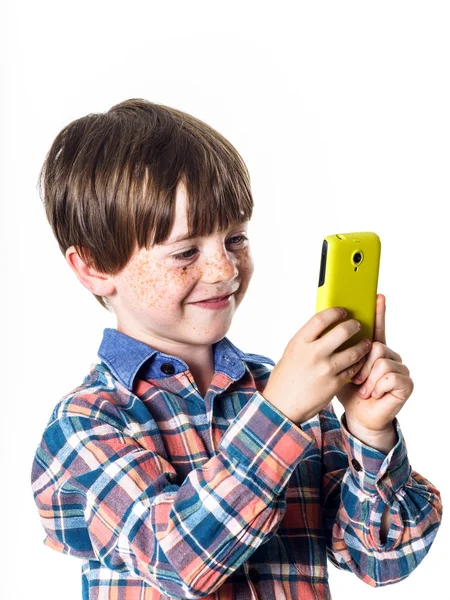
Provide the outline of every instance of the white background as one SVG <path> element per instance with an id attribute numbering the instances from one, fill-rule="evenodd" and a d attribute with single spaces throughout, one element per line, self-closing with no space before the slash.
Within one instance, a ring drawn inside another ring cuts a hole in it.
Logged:
<path id="1" fill-rule="evenodd" d="M 414 392 L 398 416 L 412 467 L 441 490 L 445 520 L 427 557 L 404 582 L 376 589 L 329 564 L 332 599 L 450 598 L 447 576 L 449 563 L 445 506 L 448 495 L 449 362 L 448 267 L 450 124 L 450 5 L 446 2 L 259 2 L 139 1 L 10 2 L 4 8 L 2 33 L 1 156 L 2 259 L 6 256 L 7 285 L 2 275 L 3 324 L 9 335 L 2 349 L 8 384 L 7 396 L 2 398 L 2 441 L 6 486 L 2 488 L 4 548 L 9 561 L 1 578 L 8 598 L 81 600 L 80 560 L 48 549 L 31 492 L 30 473 L 34 452 L 56 402 L 82 380 L 95 361 L 104 328 L 117 326 L 114 319 L 77 280 L 59 250 L 46 219 L 36 186 L 40 167 L 55 136 L 68 122 L 92 112 L 102 112 L 126 98 L 139 97 L 187 111 L 219 130 L 237 147 L 250 170 L 255 208 L 249 231 L 256 268 L 252 283 L 227 335 L 242 350 L 266 355 L 278 362 L 288 341 L 314 313 L 323 236 L 339 232 L 376 231 L 383 243 L 378 290 L 387 297 L 387 345 L 400 354 L 414 381 Z M 342 406 L 334 399 L 337 414 L 342 415 Z"/>

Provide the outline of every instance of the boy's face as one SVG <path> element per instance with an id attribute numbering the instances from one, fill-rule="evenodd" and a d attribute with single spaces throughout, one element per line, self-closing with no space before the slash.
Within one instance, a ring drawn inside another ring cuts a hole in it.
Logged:
<path id="1" fill-rule="evenodd" d="M 117 329 L 164 352 L 179 356 L 181 347 L 195 345 L 208 346 L 223 338 L 229 329 L 235 312 L 244 297 L 254 271 L 254 266 L 248 238 L 248 222 L 230 227 L 227 231 L 206 237 L 173 243 L 174 239 L 187 233 L 186 198 L 184 186 L 180 185 L 177 190 L 175 220 L 167 241 L 148 250 L 144 248 L 134 254 L 124 269 L 118 275 L 107 278 L 114 284 L 115 291 L 107 296 L 117 316 Z M 209 298 L 226 295 L 233 293 L 226 307 L 215 311 L 192 303 Z M 184 253 L 178 260 L 174 255 Z"/>

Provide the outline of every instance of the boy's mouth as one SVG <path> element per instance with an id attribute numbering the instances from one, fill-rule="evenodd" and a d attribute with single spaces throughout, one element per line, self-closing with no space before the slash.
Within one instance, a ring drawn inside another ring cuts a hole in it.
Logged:
<path id="1" fill-rule="evenodd" d="M 196 302 L 193 302 L 193 304 L 203 302 L 217 302 L 225 299 L 234 294 L 228 294 L 228 295 L 210 298 L 200 300 Z"/>
<path id="2" fill-rule="evenodd" d="M 234 290 L 233 292 L 223 295 L 209 298 L 203 299 L 193 302 L 191 303 L 193 304 L 203 302 L 212 302 L 219 301 L 225 299 L 234 294 L 237 290 Z"/>

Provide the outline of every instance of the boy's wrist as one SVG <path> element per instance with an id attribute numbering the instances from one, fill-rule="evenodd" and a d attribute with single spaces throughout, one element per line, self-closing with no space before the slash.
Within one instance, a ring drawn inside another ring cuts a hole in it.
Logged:
<path id="1" fill-rule="evenodd" d="M 355 437 L 366 445 L 386 455 L 394 448 L 398 441 L 398 436 L 393 421 L 389 428 L 381 432 L 373 431 L 369 431 L 363 427 L 359 426 L 356 422 L 352 421 L 346 417 L 345 421 L 348 431 Z"/>
<path id="2" fill-rule="evenodd" d="M 291 414 L 289 410 L 284 406 L 278 405 L 276 401 L 271 397 L 270 390 L 267 394 L 267 387 L 261 394 L 268 402 L 287 418 L 291 421 L 298 426 L 306 420 L 300 415 L 298 411 L 295 412 L 295 414 Z"/>

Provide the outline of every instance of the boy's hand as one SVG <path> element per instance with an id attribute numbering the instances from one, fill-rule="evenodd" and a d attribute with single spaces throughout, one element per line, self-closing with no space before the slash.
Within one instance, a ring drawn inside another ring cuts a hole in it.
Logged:
<path id="1" fill-rule="evenodd" d="M 359 385 L 348 383 L 343 386 L 336 396 L 345 408 L 345 417 L 350 430 L 370 436 L 375 435 L 392 430 L 393 420 L 412 393 L 414 386 L 407 367 L 403 364 L 400 355 L 386 346 L 385 327 L 385 297 L 378 293 L 373 343 L 370 351 L 363 366 L 351 380 Z"/>
<path id="2" fill-rule="evenodd" d="M 363 365 L 363 360 L 370 350 L 368 345 L 362 340 L 350 348 L 336 352 L 338 348 L 359 330 L 357 321 L 353 318 L 342 322 L 345 317 L 339 307 L 331 307 L 315 314 L 294 336 L 288 344 L 281 358 L 272 371 L 262 395 L 277 408 L 296 424 L 309 420 L 328 404 L 345 383 L 359 371 Z M 332 327 L 324 336 L 320 335 L 331 326 Z"/>

